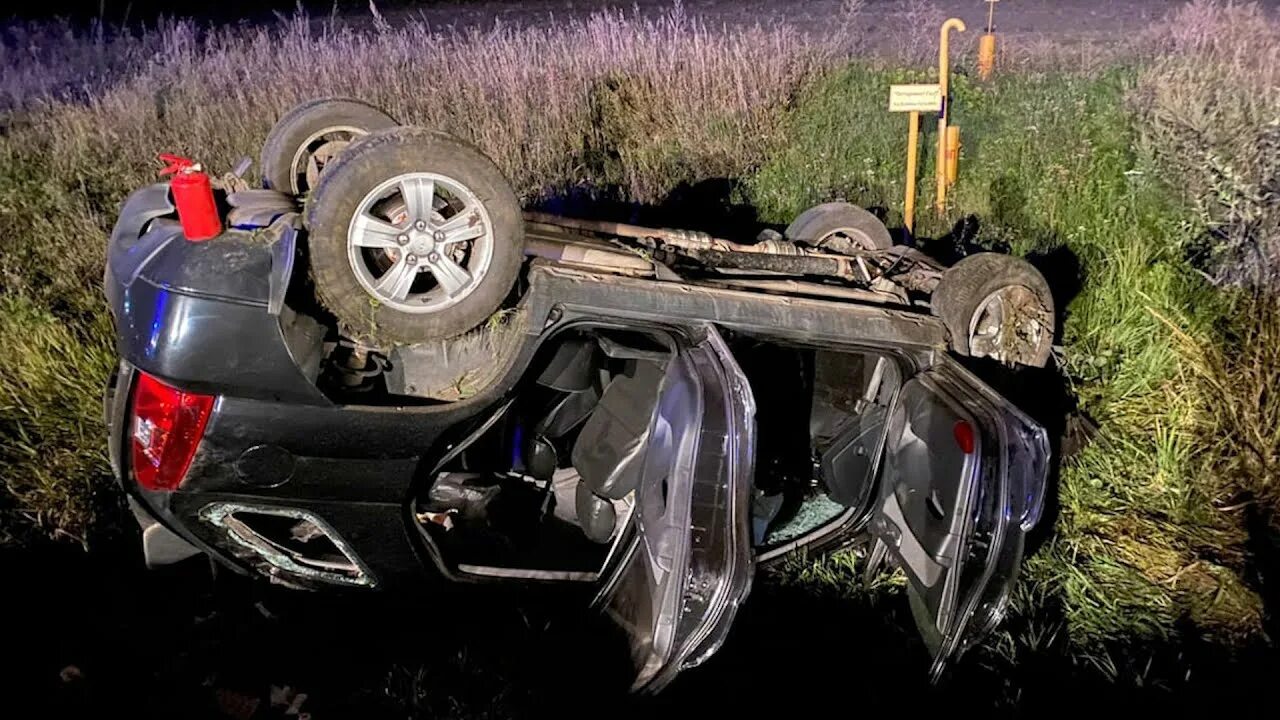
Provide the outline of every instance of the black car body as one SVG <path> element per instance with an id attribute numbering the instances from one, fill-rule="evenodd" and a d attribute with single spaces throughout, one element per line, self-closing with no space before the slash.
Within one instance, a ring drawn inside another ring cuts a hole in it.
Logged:
<path id="1" fill-rule="evenodd" d="M 111 463 L 140 520 L 149 563 L 164 564 L 200 551 L 229 567 L 296 587 L 386 590 L 432 581 L 580 584 L 629 632 L 638 690 L 655 690 L 717 650 L 750 586 L 756 565 L 801 550 L 816 552 L 868 537 L 871 565 L 887 560 L 904 569 L 917 622 L 935 658 L 935 673 L 1000 620 L 1021 560 L 1025 535 L 1039 518 L 1049 454 L 1044 431 L 948 356 L 946 330 L 936 317 L 904 308 L 615 273 L 543 258 L 528 260 L 513 309 L 463 339 L 370 354 L 344 344 L 307 290 L 302 226 L 295 213 L 273 213 L 207 242 L 184 241 L 166 184 L 140 189 L 127 200 L 110 242 L 105 288 L 117 324 L 120 371 L 108 400 Z M 466 366 L 451 375 L 449 399 L 426 399 L 421 391 L 452 358 Z"/>

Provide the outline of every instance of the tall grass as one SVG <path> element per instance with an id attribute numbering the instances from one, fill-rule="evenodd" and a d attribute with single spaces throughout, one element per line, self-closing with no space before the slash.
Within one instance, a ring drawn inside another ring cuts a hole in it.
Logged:
<path id="1" fill-rule="evenodd" d="M 773 122 L 796 87 L 829 61 L 792 30 L 751 28 L 731 34 L 715 33 L 677 12 L 658 19 L 630 18 L 618 13 L 604 13 L 550 28 L 497 28 L 438 32 L 418 23 L 362 33 L 330 22 L 319 26 L 301 14 L 276 28 L 204 30 L 185 22 L 165 27 L 156 40 L 159 61 L 140 65 L 134 76 L 81 105 L 64 105 L 41 119 L 46 135 L 71 143 L 50 159 L 79 163 L 86 153 L 99 153 L 114 173 L 139 171 L 158 148 L 198 151 L 210 163 L 229 165 L 241 154 L 253 154 L 273 120 L 298 101 L 325 95 L 359 96 L 406 122 L 441 128 L 475 143 L 498 161 L 526 197 L 574 176 L 602 143 L 625 155 L 627 191 L 644 200 L 658 192 L 654 179 L 688 167 L 712 166 L 702 172 L 745 172 L 775 140 Z M 622 110 L 644 120 L 644 126 L 619 127 L 610 113 Z"/>
<path id="2" fill-rule="evenodd" d="M 3 50 L 4 132 L 0 134 L 0 327 L 11 359 L 0 364 L 0 472 L 9 512 L 44 530 L 83 538 L 93 523 L 92 489 L 109 486 L 95 401 L 111 360 L 110 333 L 99 291 L 105 233 L 124 194 L 153 177 L 157 151 L 187 152 L 219 169 L 256 152 L 274 118 L 296 102 L 324 95 L 352 95 L 382 106 L 403 121 L 446 129 L 478 144 L 499 163 L 528 203 L 579 188 L 609 188 L 624 200 L 654 204 L 683 183 L 728 177 L 764 221 L 783 223 L 816 201 L 843 198 L 883 209 L 891 225 L 899 225 L 905 121 L 883 112 L 888 83 L 928 80 L 907 61 L 850 61 L 848 49 L 860 46 L 855 11 L 835 36 L 816 43 L 786 28 L 711 31 L 677 11 L 656 20 L 606 13 L 556 26 L 437 32 L 414 22 L 362 32 L 296 15 L 275 27 L 216 29 L 175 22 L 133 38 L 47 26 L 11 30 Z M 1066 309 L 1061 369 L 1082 413 L 1098 423 L 1096 441 L 1061 468 L 1057 525 L 1028 567 L 1017 621 L 996 647 L 1017 658 L 1052 647 L 1114 670 L 1116 646 L 1202 636 L 1227 645 L 1260 637 L 1263 610 L 1250 578 L 1249 526 L 1239 504 L 1277 496 L 1275 307 L 1222 293 L 1220 282 L 1260 289 L 1240 248 L 1274 257 L 1275 157 L 1257 149 L 1275 121 L 1275 25 L 1257 10 L 1196 3 L 1175 21 L 1184 31 L 1161 44 L 1107 54 L 1081 46 L 1009 53 L 1021 63 L 989 85 L 970 80 L 964 60 L 955 83 L 955 117 L 965 133 L 961 176 L 946 215 L 921 212 L 917 228 L 927 247 L 946 254 L 961 244 L 1008 248 L 1032 256 L 1065 287 L 1081 285 Z M 788 576 L 829 588 L 855 583 L 853 562 L 837 557 Z M 109 72 L 73 72 L 101 60 Z M 927 183 L 919 206 L 932 204 Z"/>
<path id="3" fill-rule="evenodd" d="M 57 21 L 24 23 L 10 22 L 0 26 L 0 65 L 5 71 L 0 77 L 0 111 L 18 109 L 52 98 L 83 98 L 117 83 L 122 76 L 130 74 L 146 64 L 161 47 L 160 41 L 164 34 L 164 25 L 152 32 L 139 33 L 109 28 L 98 22 L 86 28 L 63 21 Z"/>
<path id="4" fill-rule="evenodd" d="M 1172 18 L 1163 54 L 1144 70 L 1142 91 L 1135 94 L 1134 106 L 1143 119 L 1143 144 L 1195 212 L 1189 239 L 1180 249 L 1217 285 L 1225 287 L 1232 306 L 1221 333 L 1208 337 L 1179 334 L 1176 345 L 1189 364 L 1204 396 L 1212 399 L 1197 417 L 1197 430 L 1205 442 L 1200 455 L 1204 484 L 1226 505 L 1280 531 L 1280 367 L 1280 310 L 1276 304 L 1280 283 L 1280 23 L 1256 3 L 1223 6 L 1198 0 Z"/>
<path id="5" fill-rule="evenodd" d="M 1219 281 L 1250 288 L 1280 289 L 1280 26 L 1256 3 L 1222 6 L 1206 0 L 1196 0 L 1171 19 L 1159 47 L 1163 52 L 1144 70 L 1135 104 L 1144 121 L 1142 140 L 1148 152 L 1159 158 L 1165 171 L 1178 179 L 1173 183 L 1200 212 L 1204 232 L 1188 247 Z"/>

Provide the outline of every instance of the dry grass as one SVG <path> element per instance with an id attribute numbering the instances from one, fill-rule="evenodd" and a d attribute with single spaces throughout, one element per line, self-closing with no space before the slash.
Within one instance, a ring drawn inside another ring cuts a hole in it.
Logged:
<path id="1" fill-rule="evenodd" d="M 1254 289 L 1280 290 L 1280 25 L 1256 3 L 1223 6 L 1207 0 L 1196 0 L 1173 16 L 1160 34 L 1159 55 L 1142 74 L 1135 102 L 1143 118 L 1145 150 L 1156 157 L 1191 203 L 1200 210 L 1205 232 L 1188 248 L 1217 280 Z"/>
<path id="2" fill-rule="evenodd" d="M 797 86 L 830 61 L 791 30 L 754 28 L 731 34 L 715 33 L 677 12 L 655 21 L 604 13 L 557 27 L 436 32 L 417 23 L 365 33 L 298 15 L 280 27 L 206 32 L 189 23 L 172 24 L 144 42 L 159 46 L 163 62 L 137 65 L 135 76 L 84 103 L 41 115 L 42 134 L 68 142 L 50 160 L 80 165 L 87 152 L 116 171 L 139 176 L 157 150 L 197 151 L 216 166 L 229 165 L 242 154 L 252 154 L 273 120 L 298 101 L 325 95 L 356 96 L 380 106 L 402 121 L 444 129 L 474 142 L 497 160 L 526 198 L 571 177 L 589 181 L 620 181 L 634 199 L 649 200 L 659 190 L 649 173 L 666 178 L 679 164 L 709 172 L 746 172 L 776 140 L 776 122 Z M 581 171 L 600 147 L 616 147 L 629 174 L 621 178 L 584 178 Z M 619 129 L 609 114 L 618 102 L 645 115 L 643 125 Z"/>
<path id="3" fill-rule="evenodd" d="M 122 75 L 131 73 L 148 62 L 160 48 L 166 25 L 162 24 L 152 32 L 139 34 L 111 29 L 97 22 L 86 28 L 66 22 L 40 22 L 24 23 L 10 22 L 0 26 L 0 65 L 5 71 L 0 77 L 0 111 L 24 108 L 51 98 L 83 98 L 118 82 Z"/>
<path id="4" fill-rule="evenodd" d="M 1198 449 L 1206 465 L 1206 476 L 1218 506 L 1235 513 L 1255 504 L 1265 520 L 1280 526 L 1280 441 L 1280 301 L 1270 296 L 1252 296 L 1239 298 L 1231 334 L 1224 338 L 1200 339 L 1180 331 L 1175 335 L 1179 352 L 1186 358 L 1203 397 L 1211 399 L 1198 409 L 1195 429 L 1199 437 L 1209 440 Z"/>

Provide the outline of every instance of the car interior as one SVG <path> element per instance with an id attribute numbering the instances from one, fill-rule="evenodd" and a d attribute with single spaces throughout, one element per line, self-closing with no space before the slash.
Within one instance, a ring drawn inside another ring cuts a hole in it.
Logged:
<path id="1" fill-rule="evenodd" d="M 459 571 L 476 575 L 594 581 L 612 549 L 616 548 L 633 509 L 635 493 L 647 465 L 656 467 L 672 441 L 670 424 L 659 410 L 679 371 L 673 341 L 661 334 L 595 328 L 563 331 L 537 356 L 527 381 L 449 454 L 416 506 L 415 515 L 445 559 Z"/>
<path id="2" fill-rule="evenodd" d="M 482 417 L 446 456 L 414 503 L 414 516 L 446 566 L 454 572 L 487 577 L 595 581 L 625 542 L 639 487 L 654 473 L 671 473 L 680 443 L 696 439 L 699 408 L 690 404 L 690 368 L 681 361 L 676 341 L 664 332 L 584 326 L 563 331 L 545 343 L 510 399 Z M 756 485 L 752 499 L 752 538 L 760 554 L 783 552 L 863 515 L 873 498 L 888 406 L 902 379 L 896 363 L 886 356 L 789 346 L 764 338 L 733 334 L 727 342 L 753 389 L 757 405 Z M 646 520 L 663 515 L 663 498 L 645 498 L 639 511 Z"/>
<path id="3" fill-rule="evenodd" d="M 765 339 L 738 337 L 733 345 L 734 353 L 756 396 L 758 441 L 756 485 L 753 501 L 753 537 L 759 559 L 765 560 L 817 540 L 865 516 L 875 496 L 889 407 L 902 382 L 901 368 L 892 357 L 870 352 L 847 352 L 784 345 Z M 808 417 L 807 425 L 795 420 Z"/>

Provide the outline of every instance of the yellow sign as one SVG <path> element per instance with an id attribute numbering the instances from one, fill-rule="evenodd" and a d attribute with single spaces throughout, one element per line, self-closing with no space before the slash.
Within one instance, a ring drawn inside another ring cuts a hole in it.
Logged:
<path id="1" fill-rule="evenodd" d="M 942 111 L 942 96 L 940 84 L 912 84 L 910 85 L 891 85 L 889 108 L 890 112 L 918 112 L 937 113 Z"/>

